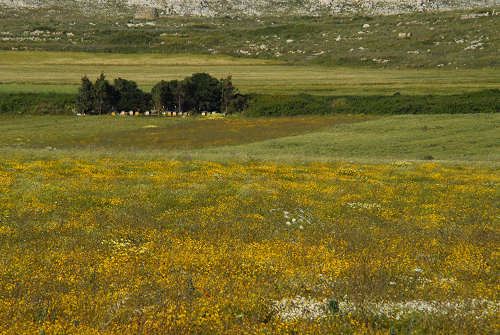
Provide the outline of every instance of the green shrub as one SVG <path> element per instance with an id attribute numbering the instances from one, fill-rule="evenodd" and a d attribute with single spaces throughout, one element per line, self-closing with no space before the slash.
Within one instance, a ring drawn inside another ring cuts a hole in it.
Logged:
<path id="1" fill-rule="evenodd" d="M 328 114 L 333 112 L 331 106 L 331 97 L 314 96 L 303 94 L 291 96 L 289 95 L 252 95 L 249 106 L 244 113 L 249 116 L 288 116 L 310 114 Z"/>
<path id="2" fill-rule="evenodd" d="M 45 93 L 0 93 L 0 113 L 29 114 L 71 114 L 74 107 L 75 97 L 77 97 L 73 94 Z"/>
<path id="3" fill-rule="evenodd" d="M 249 116 L 286 116 L 316 114 L 330 114 L 334 113 L 341 114 L 442 114 L 495 113 L 500 112 L 500 90 L 487 90 L 472 93 L 436 96 L 431 95 L 419 96 L 402 95 L 398 93 L 391 96 L 345 96 L 337 97 L 315 96 L 303 94 L 294 96 L 272 95 L 253 95 L 248 108 L 243 113 Z"/>

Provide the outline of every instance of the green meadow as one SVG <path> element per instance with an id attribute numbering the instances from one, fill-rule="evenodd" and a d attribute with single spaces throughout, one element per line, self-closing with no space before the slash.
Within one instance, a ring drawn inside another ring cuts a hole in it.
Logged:
<path id="1" fill-rule="evenodd" d="M 90 116 L 84 117 L 62 116 L 40 116 L 0 117 L 0 139 L 2 155 L 13 157 L 61 158 L 66 157 L 119 157 L 127 159 L 179 159 L 221 161 L 238 161 L 259 160 L 281 162 L 344 161 L 371 163 L 385 163 L 403 160 L 414 161 L 433 161 L 456 164 L 498 165 L 500 161 L 500 116 L 495 114 L 446 115 L 351 116 L 347 115 L 261 118 L 233 118 L 212 120 L 201 118 L 188 119 L 179 118 Z"/>
<path id="2" fill-rule="evenodd" d="M 308 93 L 322 95 L 390 95 L 396 93 L 417 95 L 428 94 L 447 94 L 469 92 L 485 89 L 499 88 L 500 79 L 500 69 L 496 68 L 451 70 L 447 69 L 388 69 L 291 65 L 274 61 L 257 59 L 235 58 L 224 56 L 185 55 L 103 54 L 60 52 L 24 52 L 0 51 L 0 92 L 42 92 L 75 93 L 82 75 L 87 75 L 92 79 L 103 72 L 110 78 L 120 77 L 136 81 L 143 89 L 148 90 L 156 83 L 161 80 L 182 79 L 196 72 L 207 72 L 217 77 L 221 78 L 231 74 L 235 85 L 245 93 L 288 94 Z"/>

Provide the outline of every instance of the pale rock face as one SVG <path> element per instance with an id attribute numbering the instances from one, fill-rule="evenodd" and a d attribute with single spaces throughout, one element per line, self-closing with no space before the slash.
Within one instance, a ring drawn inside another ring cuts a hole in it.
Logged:
<path id="1" fill-rule="evenodd" d="M 275 15 L 293 15 L 346 14 L 361 13 L 375 15 L 393 14 L 411 11 L 466 9 L 481 7 L 488 7 L 500 4 L 499 0 L 305 0 L 300 2 L 277 0 L 0 0 L 0 5 L 15 8 L 24 8 L 29 7 L 34 8 L 45 7 L 57 4 L 66 4 L 84 8 L 93 8 L 142 7 L 152 7 L 157 8 L 165 14 L 180 15 L 219 16 L 225 15 L 246 16 Z"/>

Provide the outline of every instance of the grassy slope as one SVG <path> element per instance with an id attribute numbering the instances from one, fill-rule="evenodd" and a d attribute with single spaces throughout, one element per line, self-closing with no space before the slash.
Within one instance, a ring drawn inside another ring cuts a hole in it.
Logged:
<path id="1" fill-rule="evenodd" d="M 353 120 L 342 116 L 332 117 L 273 118 L 217 120 L 192 120 L 144 118 L 139 119 L 103 117 L 76 118 L 72 117 L 26 117 L 22 119 L 3 117 L 0 126 L 0 139 L 2 155 L 9 156 L 54 157 L 124 157 L 128 159 L 177 158 L 224 161 L 261 159 L 265 160 L 294 162 L 303 161 L 331 161 L 348 160 L 366 162 L 391 162 L 397 160 L 418 160 L 431 156 L 440 161 L 497 165 L 500 160 L 500 135 L 498 131 L 500 124 L 500 115 L 475 114 L 471 115 L 410 115 L 385 117 L 362 122 L 362 117 Z M 45 150 L 46 145 L 56 147 L 55 151 Z"/>
<path id="2" fill-rule="evenodd" d="M 93 78 L 103 71 L 111 78 L 120 77 L 135 80 L 147 90 L 161 79 L 181 79 L 196 72 L 208 72 L 218 77 L 232 74 L 236 86 L 245 92 L 293 94 L 303 92 L 328 95 L 392 94 L 397 91 L 406 94 L 447 94 L 499 87 L 500 79 L 500 68 L 452 70 L 442 69 L 417 70 L 413 69 L 380 69 L 343 67 L 329 68 L 318 66 L 289 66 L 282 63 L 256 59 L 245 59 L 222 56 L 187 55 L 182 56 L 170 55 L 87 54 L 81 53 L 13 52 L 0 51 L 0 91 L 7 92 L 32 91 L 37 92 L 76 92 L 81 76 L 86 74 Z"/>

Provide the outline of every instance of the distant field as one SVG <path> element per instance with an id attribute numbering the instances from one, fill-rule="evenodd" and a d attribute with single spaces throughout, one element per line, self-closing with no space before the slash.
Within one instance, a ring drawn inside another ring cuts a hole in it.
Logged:
<path id="1" fill-rule="evenodd" d="M 435 69 L 430 70 L 354 68 L 345 67 L 331 68 L 316 66 L 293 66 L 270 61 L 255 59 L 232 58 L 224 56 L 184 55 L 186 56 L 103 54 L 28 52 L 16 52 L 0 51 L 0 92 L 76 92 L 81 76 L 85 74 L 94 79 L 103 71 L 110 79 L 120 77 L 135 80 L 146 90 L 162 79 L 181 79 L 196 72 L 207 72 L 218 77 L 224 77 L 231 73 L 235 84 L 242 92 L 295 94 L 304 92 L 313 94 L 330 95 L 348 95 L 393 94 L 397 92 L 404 94 L 447 94 L 467 92 L 500 87 L 500 68 L 455 70 Z"/>

